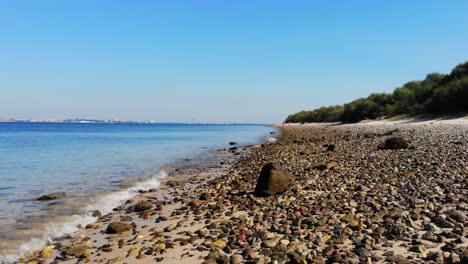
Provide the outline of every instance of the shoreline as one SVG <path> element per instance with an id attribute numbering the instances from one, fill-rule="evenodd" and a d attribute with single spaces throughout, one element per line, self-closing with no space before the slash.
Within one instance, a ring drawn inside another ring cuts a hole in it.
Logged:
<path id="1" fill-rule="evenodd" d="M 206 168 L 224 159 L 224 163 L 229 163 L 232 158 L 227 157 L 238 155 L 237 153 L 231 153 L 226 149 L 212 148 L 205 148 L 199 153 L 195 153 L 186 158 L 181 158 L 173 162 L 167 163 L 160 166 L 150 175 L 136 179 L 130 179 L 120 184 L 120 188 L 113 191 L 108 191 L 100 194 L 88 204 L 84 204 L 82 211 L 72 215 L 58 216 L 50 219 L 52 222 L 34 224 L 33 228 L 43 229 L 44 232 L 28 241 L 23 241 L 18 251 L 10 251 L 0 256 L 0 263 L 11 263 L 25 258 L 30 260 L 47 245 L 46 241 L 53 237 L 52 244 L 66 240 L 72 234 L 89 224 L 96 222 L 99 219 L 91 215 L 94 210 L 100 210 L 104 214 L 116 207 L 122 206 L 127 199 L 132 199 L 142 194 L 140 190 L 157 189 L 162 183 L 166 182 L 164 174 L 170 174 L 172 179 L 174 175 L 186 173 L 183 171 L 200 168 Z M 242 150 L 248 146 L 236 144 L 235 147 Z M 23 254 L 19 255 L 18 253 L 31 252 L 33 254 Z M 104 206 L 109 208 L 101 210 L 98 209 Z M 266 138 L 269 135 L 265 134 L 262 138 Z M 226 147 L 230 145 L 226 141 Z M 76 200 L 72 203 L 76 204 Z"/>
<path id="2" fill-rule="evenodd" d="M 205 150 L 201 155 L 195 155 L 189 159 L 185 158 L 161 166 L 154 175 L 158 174 L 156 185 L 152 184 L 147 188 L 141 187 L 147 185 L 149 181 L 155 180 L 155 177 L 145 177 L 143 182 L 132 180 L 122 184 L 129 187 L 116 191 L 105 194 L 99 196 L 97 200 L 102 200 L 115 195 L 121 192 L 133 191 L 134 195 L 127 199 L 123 199 L 112 207 L 120 208 L 126 204 L 129 200 L 140 201 L 149 194 L 155 194 L 159 197 L 169 198 L 174 192 L 173 188 L 182 192 L 189 192 L 200 183 L 213 178 L 212 174 L 219 176 L 230 166 L 238 160 L 249 153 L 250 149 L 259 145 L 237 145 L 226 148 L 222 148 Z M 45 250 L 49 250 L 51 245 L 63 243 L 75 244 L 74 239 L 82 235 L 87 232 L 86 226 L 95 224 L 101 221 L 102 218 L 91 217 L 90 215 L 74 215 L 68 217 L 69 221 L 54 227 L 56 229 L 70 228 L 74 231 L 69 231 L 62 237 L 55 238 L 50 245 L 42 245 L 32 250 L 27 250 L 31 253 L 22 256 L 12 255 L 4 255 L 4 260 L 0 259 L 0 263 L 22 263 L 36 260 L 41 261 L 40 253 Z M 174 181 L 188 184 L 183 187 L 179 186 L 174 186 Z M 55 257 L 60 256 L 60 251 L 54 250 L 50 253 Z M 166 209 L 170 212 L 173 210 L 175 205 L 169 204 Z M 111 212 L 101 217 L 107 217 L 119 213 Z M 94 207 L 88 205 L 89 209 L 85 210 L 92 213 Z M 29 243 L 37 243 L 37 241 L 32 241 L 22 244 L 22 246 Z M 269 138 L 271 135 L 265 135 L 265 139 Z M 90 218 L 82 222 L 83 218 Z M 97 201 L 93 204 L 100 204 Z M 70 227 L 64 227 L 65 224 Z M 73 233 L 71 236 L 67 233 Z M 50 260 L 45 262 L 50 263 Z"/>
<path id="3" fill-rule="evenodd" d="M 101 217 L 97 223 L 81 229 L 72 238 L 57 242 L 55 248 L 42 251 L 34 260 L 52 264 L 55 257 L 58 262 L 147 263 L 243 263 L 248 262 L 269 263 L 275 260 L 280 263 L 369 262 L 423 262 L 439 261 L 455 263 L 459 260 L 468 260 L 467 219 L 468 205 L 466 186 L 466 145 L 468 141 L 468 121 L 454 124 L 440 123 L 394 123 L 370 125 L 366 123 L 339 126 L 317 125 L 280 125 L 282 132 L 277 142 L 250 148 L 236 160 L 228 158 L 232 164 L 215 164 L 201 168 L 188 168 L 164 179 L 162 187 L 154 192 L 141 193 L 111 214 Z M 284 193 L 270 197 L 256 197 L 253 192 L 261 166 L 270 161 L 277 162 L 295 176 L 296 185 Z M 399 150 L 378 150 L 377 145 L 393 136 L 400 136 L 410 141 L 410 148 Z M 131 224 L 130 230 L 117 234 L 106 234 L 106 227 L 113 221 Z M 145 201 L 154 205 L 149 211 L 135 212 L 135 205 Z"/>

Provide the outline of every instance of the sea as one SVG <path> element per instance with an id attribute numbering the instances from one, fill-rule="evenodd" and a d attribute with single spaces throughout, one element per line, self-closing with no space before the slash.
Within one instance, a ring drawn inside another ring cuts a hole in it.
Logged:
<path id="1" fill-rule="evenodd" d="M 96 209 L 106 214 L 123 201 L 135 195 L 139 189 L 159 188 L 159 179 L 166 177 L 165 166 L 182 161 L 201 162 L 209 157 L 218 149 L 230 147 L 229 142 L 236 141 L 240 145 L 250 145 L 262 143 L 276 130 L 270 126 L 261 124 L 163 124 L 119 123 L 46 123 L 24 122 L 0 122 L 0 262 L 10 262 L 33 250 L 38 250 L 54 239 L 72 234 L 77 229 L 76 225 L 90 223 L 96 220 L 89 212 Z M 38 201 L 36 197 L 53 192 L 65 192 L 67 196 L 63 199 L 48 201 Z"/>

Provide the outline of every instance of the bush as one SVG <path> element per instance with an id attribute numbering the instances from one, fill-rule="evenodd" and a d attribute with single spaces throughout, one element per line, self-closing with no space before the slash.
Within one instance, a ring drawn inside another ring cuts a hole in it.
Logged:
<path id="1" fill-rule="evenodd" d="M 455 113 L 468 112 L 468 77 L 466 77 L 461 79 L 453 81 L 442 86 L 436 88 L 433 93 L 431 100 L 428 105 L 429 111 L 433 113 L 441 114 L 446 113 Z"/>
<path id="2" fill-rule="evenodd" d="M 287 118 L 285 122 L 288 123 L 300 123 L 323 122 L 336 122 L 341 121 L 343 112 L 343 106 L 337 105 L 338 106 L 322 107 L 316 110 L 308 111 L 302 111 L 289 116 Z"/>
<path id="3" fill-rule="evenodd" d="M 374 119 L 380 117 L 388 117 L 401 114 L 411 115 L 428 114 L 451 114 L 463 112 L 464 113 L 468 112 L 468 61 L 456 66 L 449 75 L 434 73 L 428 74 L 424 80 L 407 82 L 402 87 L 396 88 L 392 94 L 380 93 L 374 93 L 365 98 L 358 99 L 346 104 L 327 107 L 323 107 L 309 111 L 302 111 L 288 116 L 284 122 L 289 123 L 326 122 L 334 122 L 338 121 L 347 122 L 357 122 L 366 119 Z"/>

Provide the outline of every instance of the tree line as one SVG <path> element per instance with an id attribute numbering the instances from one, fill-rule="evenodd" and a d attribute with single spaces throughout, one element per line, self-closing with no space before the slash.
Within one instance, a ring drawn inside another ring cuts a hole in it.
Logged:
<path id="1" fill-rule="evenodd" d="M 438 115 L 464 113 L 468 113 L 468 61 L 458 65 L 448 74 L 432 73 L 428 74 L 424 80 L 406 82 L 402 87 L 397 88 L 391 93 L 374 93 L 365 98 L 360 98 L 348 103 L 341 105 L 322 107 L 309 111 L 302 111 L 288 116 L 284 122 L 289 123 L 332 122 L 340 122 L 349 123 L 358 122 L 365 119 L 374 119 L 384 117 L 390 117 L 398 115 L 418 116 L 419 115 Z"/>

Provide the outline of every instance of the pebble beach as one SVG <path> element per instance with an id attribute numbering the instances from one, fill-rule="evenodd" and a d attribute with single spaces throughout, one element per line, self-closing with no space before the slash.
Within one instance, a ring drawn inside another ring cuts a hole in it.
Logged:
<path id="1" fill-rule="evenodd" d="M 468 118 L 454 120 L 409 122 L 380 121 L 346 125 L 329 124 L 283 125 L 277 126 L 280 132 L 277 138 L 261 145 L 220 150 L 216 159 L 191 167 L 172 170 L 162 182 L 161 188 L 141 191 L 139 195 L 115 208 L 113 212 L 105 215 L 96 212 L 99 221 L 80 228 L 73 236 L 56 241 L 44 249 L 20 260 L 19 263 L 241 263 L 468 263 Z M 271 192 L 259 190 L 259 176 L 267 163 L 270 174 L 288 178 L 287 184 Z"/>

